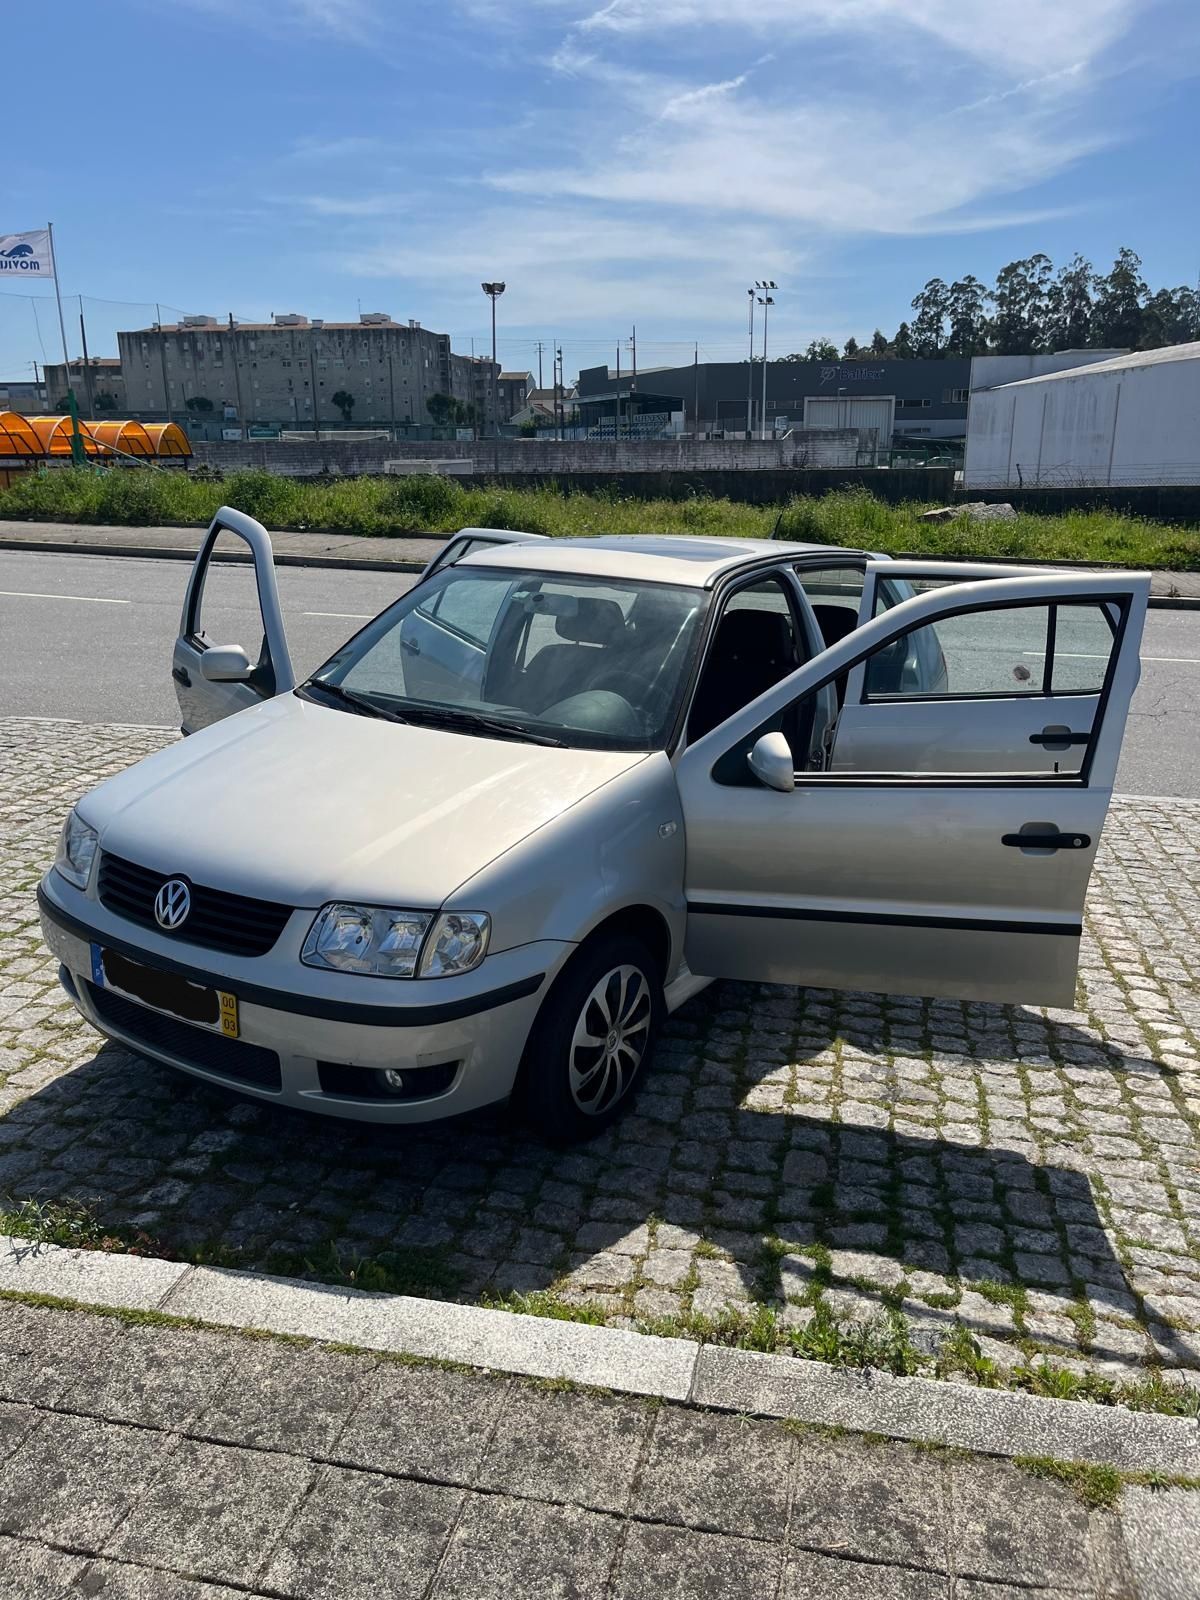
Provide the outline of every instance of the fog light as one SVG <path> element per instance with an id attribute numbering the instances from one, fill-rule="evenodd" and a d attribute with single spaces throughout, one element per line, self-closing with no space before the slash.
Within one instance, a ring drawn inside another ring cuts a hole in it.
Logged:
<path id="1" fill-rule="evenodd" d="M 406 1087 L 404 1076 L 398 1069 L 380 1069 L 377 1075 L 383 1089 L 390 1094 L 401 1095 L 405 1093 Z"/>

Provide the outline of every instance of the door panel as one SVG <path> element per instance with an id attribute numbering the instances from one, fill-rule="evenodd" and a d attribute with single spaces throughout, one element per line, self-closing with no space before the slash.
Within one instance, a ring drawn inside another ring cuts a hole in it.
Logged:
<path id="1" fill-rule="evenodd" d="M 219 508 L 201 545 L 186 589 L 179 634 L 174 645 L 172 672 L 184 733 L 191 733 L 271 696 L 291 691 L 295 682 L 280 609 L 270 537 L 259 522 L 231 508 Z M 253 567 L 258 616 L 253 637 L 235 639 L 210 636 L 205 629 L 205 587 L 221 535 L 233 535 L 248 547 Z M 246 682 L 210 683 L 203 675 L 200 662 L 206 650 L 219 645 L 241 644 L 255 668 Z"/>
<path id="2" fill-rule="evenodd" d="M 687 963 L 697 975 L 1057 1006 L 1072 1005 L 1084 900 L 1113 782 L 1129 700 L 1137 680 L 1137 654 L 1149 585 L 1146 575 L 1006 574 L 916 596 L 857 629 L 684 753 L 676 767 L 687 831 Z M 1098 601 L 1120 619 L 1103 694 L 1094 697 L 1037 697 L 1056 717 L 1080 712 L 1079 698 L 1093 708 L 1088 745 L 1067 747 L 1075 773 L 1028 772 L 1026 715 L 1022 698 L 988 697 L 932 705 L 962 723 L 954 738 L 947 720 L 921 729 L 931 702 L 882 700 L 863 707 L 876 715 L 870 747 L 851 720 L 859 758 L 844 753 L 840 720 L 828 771 L 798 772 L 792 792 L 771 791 L 746 775 L 745 748 L 784 706 L 818 689 L 864 662 L 918 627 L 976 609 Z M 1005 765 L 1017 749 L 1026 767 Z"/>

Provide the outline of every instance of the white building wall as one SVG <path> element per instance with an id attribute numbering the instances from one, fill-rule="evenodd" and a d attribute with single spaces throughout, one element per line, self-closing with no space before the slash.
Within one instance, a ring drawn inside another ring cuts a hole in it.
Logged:
<path id="1" fill-rule="evenodd" d="M 1051 373 L 1110 360 L 1128 353 L 1122 348 L 1071 350 L 1050 353 L 976 356 L 971 359 L 970 385 L 971 391 L 1009 384 Z"/>
<path id="2" fill-rule="evenodd" d="M 1132 486 L 1144 484 L 1200 484 L 1200 359 L 1194 358 L 1077 374 L 979 392 L 972 395 L 963 479 L 967 488 L 1015 488 L 1021 486 Z"/>

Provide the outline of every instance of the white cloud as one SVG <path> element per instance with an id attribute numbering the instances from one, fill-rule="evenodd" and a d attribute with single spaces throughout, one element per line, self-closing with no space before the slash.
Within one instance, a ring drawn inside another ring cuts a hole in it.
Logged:
<path id="1" fill-rule="evenodd" d="M 777 0 L 771 5 L 731 5 L 728 0 L 609 0 L 609 4 L 576 17 L 581 30 L 593 34 L 666 34 L 694 28 L 756 34 L 776 41 L 784 34 L 820 34 L 865 37 L 913 31 L 957 53 L 991 65 L 1055 68 L 1078 58 L 1082 47 L 1092 56 L 1114 42 L 1146 0 L 979 0 L 809 0 Z"/>

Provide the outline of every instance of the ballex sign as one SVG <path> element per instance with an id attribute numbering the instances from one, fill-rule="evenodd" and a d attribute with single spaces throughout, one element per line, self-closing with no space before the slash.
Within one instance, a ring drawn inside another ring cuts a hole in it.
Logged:
<path id="1" fill-rule="evenodd" d="M 11 273 L 50 278 L 54 277 L 49 231 L 44 229 L 25 233 L 0 235 L 0 273 Z"/>

